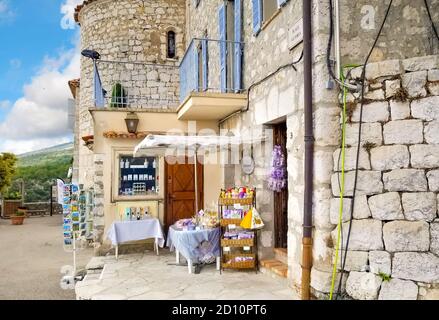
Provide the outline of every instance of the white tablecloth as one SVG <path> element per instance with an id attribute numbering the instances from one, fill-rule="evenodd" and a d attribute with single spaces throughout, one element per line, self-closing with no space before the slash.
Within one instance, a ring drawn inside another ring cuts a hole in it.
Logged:
<path id="1" fill-rule="evenodd" d="M 110 239 L 113 245 L 117 245 L 124 242 L 142 240 L 153 238 L 157 239 L 157 244 L 163 248 L 165 243 L 164 235 L 163 230 L 158 219 L 156 218 L 149 218 L 144 220 L 134 221 L 117 221 L 113 223 L 107 233 L 107 238 Z"/>

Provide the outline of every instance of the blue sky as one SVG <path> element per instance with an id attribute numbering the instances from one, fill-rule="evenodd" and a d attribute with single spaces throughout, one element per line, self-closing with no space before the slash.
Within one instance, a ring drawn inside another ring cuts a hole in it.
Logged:
<path id="1" fill-rule="evenodd" d="M 67 99 L 71 98 L 66 81 L 79 77 L 79 29 L 72 21 L 74 6 L 83 1 L 77 0 L 0 0 L 0 39 L 2 39 L 0 49 L 0 152 L 9 151 L 20 153 L 29 151 L 72 140 L 71 134 L 66 127 L 67 116 L 66 111 Z"/>

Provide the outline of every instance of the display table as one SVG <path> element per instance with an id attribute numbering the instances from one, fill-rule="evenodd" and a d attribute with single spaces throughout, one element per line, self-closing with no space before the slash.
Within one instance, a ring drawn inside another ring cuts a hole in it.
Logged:
<path id="1" fill-rule="evenodd" d="M 107 238 L 111 240 L 112 244 L 116 247 L 116 260 L 118 257 L 118 245 L 125 242 L 142 240 L 154 238 L 155 240 L 155 249 L 158 256 L 159 252 L 159 246 L 163 249 L 165 241 L 163 230 L 158 219 L 156 218 L 147 218 L 147 219 L 135 221 L 114 221 L 107 233 Z"/>
<path id="2" fill-rule="evenodd" d="M 195 230 L 191 231 L 186 231 L 179 229 L 173 225 L 169 229 L 167 240 L 167 247 L 169 247 L 172 252 L 175 248 L 176 254 L 176 263 L 180 265 L 180 254 L 184 256 L 187 261 L 189 273 L 192 273 L 192 267 L 193 263 L 199 263 L 204 256 L 209 253 L 215 257 L 216 257 L 217 267 L 219 271 L 220 263 L 220 250 L 219 246 L 220 230 L 219 228 Z M 209 243 L 208 252 L 204 252 L 199 246 L 205 241 Z"/>

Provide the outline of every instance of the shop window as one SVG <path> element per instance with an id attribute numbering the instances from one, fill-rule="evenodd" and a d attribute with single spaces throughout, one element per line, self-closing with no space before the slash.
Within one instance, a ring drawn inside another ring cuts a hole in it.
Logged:
<path id="1" fill-rule="evenodd" d="M 156 157 L 142 157 L 120 156 L 119 163 L 119 196 L 130 196 L 153 195 L 158 194 L 159 183 L 158 168 L 159 159 Z"/>
<path id="2" fill-rule="evenodd" d="M 167 34 L 167 58 L 169 58 L 174 59 L 176 56 L 176 36 L 174 31 L 169 31 Z"/>

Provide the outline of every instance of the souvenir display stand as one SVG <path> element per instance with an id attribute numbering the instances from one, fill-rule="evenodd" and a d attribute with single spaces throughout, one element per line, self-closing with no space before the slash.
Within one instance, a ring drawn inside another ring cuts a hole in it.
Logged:
<path id="1" fill-rule="evenodd" d="M 87 210 L 86 203 L 87 201 L 85 192 L 82 187 L 74 184 L 66 184 L 62 186 L 63 190 L 63 218 L 64 250 L 73 254 L 73 276 L 76 276 L 76 254 L 78 250 L 82 248 L 78 242 L 85 240 L 87 226 L 86 217 Z"/>
<path id="2" fill-rule="evenodd" d="M 249 230 L 241 228 L 240 225 L 244 217 L 245 213 L 255 207 L 256 203 L 256 193 L 253 189 L 250 196 L 243 198 L 228 198 L 223 196 L 223 192 L 218 201 L 220 220 L 221 235 L 220 239 L 221 265 L 220 271 L 227 269 L 252 269 L 258 272 L 258 263 L 257 230 Z"/>

